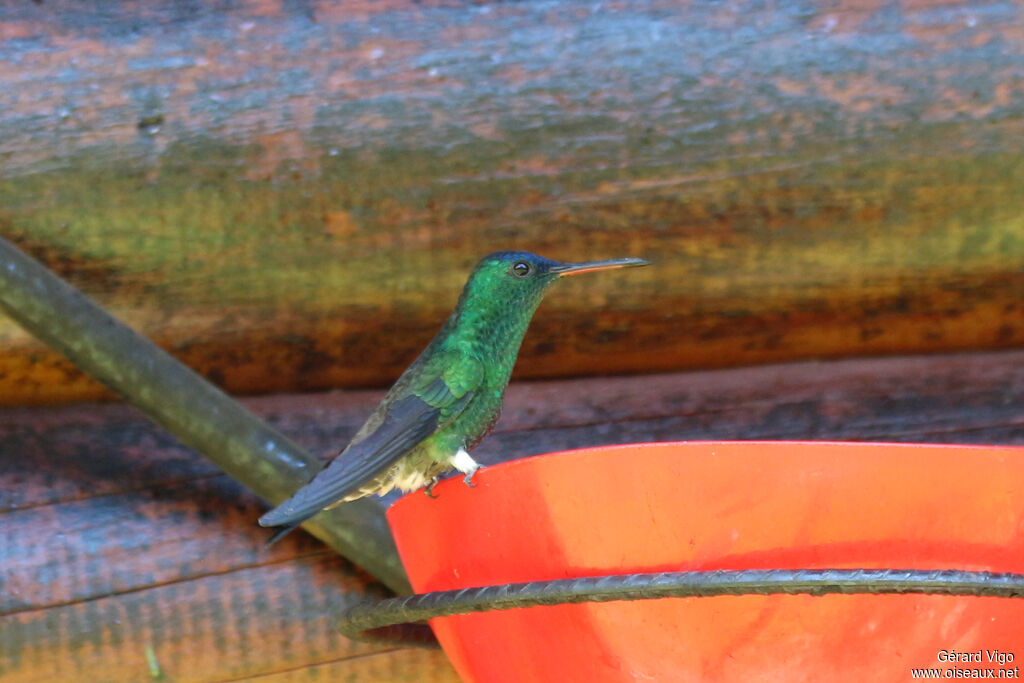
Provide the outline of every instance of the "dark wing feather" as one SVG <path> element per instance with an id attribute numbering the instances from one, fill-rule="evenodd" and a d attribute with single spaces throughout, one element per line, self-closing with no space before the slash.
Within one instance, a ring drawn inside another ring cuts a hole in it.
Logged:
<path id="1" fill-rule="evenodd" d="M 377 429 L 339 455 L 308 484 L 279 506 L 263 515 L 258 521 L 261 526 L 276 526 L 297 524 L 355 491 L 367 481 L 382 473 L 408 451 L 433 434 L 437 428 L 441 410 L 415 395 L 407 395 L 390 405 L 383 421 Z"/>

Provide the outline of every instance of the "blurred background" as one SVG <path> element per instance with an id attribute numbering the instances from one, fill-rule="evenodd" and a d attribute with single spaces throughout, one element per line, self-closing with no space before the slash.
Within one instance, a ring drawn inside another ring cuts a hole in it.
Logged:
<path id="1" fill-rule="evenodd" d="M 643 256 L 655 266 L 570 280 L 550 291 L 527 334 L 501 422 L 475 454 L 486 464 L 560 449 L 611 443 L 688 439 L 847 439 L 1024 444 L 1024 4 L 966 0 L 771 2 L 363 0 L 110 0 L 27 0 L 0 4 L 0 233 L 319 456 L 344 445 L 389 385 L 438 330 L 477 259 L 497 249 L 527 249 L 561 261 Z M 267 506 L 209 462 L 148 421 L 0 315 L 0 679 L 14 681 L 456 681 L 443 654 L 346 641 L 332 619 L 354 600 L 386 593 L 371 577 L 301 531 L 268 551 L 255 520 Z"/>
<path id="2" fill-rule="evenodd" d="M 526 340 L 517 378 L 648 372 L 806 358 L 1020 346 L 1024 339 L 1019 303 L 1024 292 L 1024 16 L 1014 2 L 820 3 L 530 2 L 117 2 L 92 5 L 46 0 L 6 6 L 0 15 L 0 230 L 132 325 L 235 394 L 387 385 L 424 346 L 453 305 L 469 268 L 487 252 L 517 247 L 568 261 L 628 255 L 650 258 L 657 267 L 563 284 L 547 299 Z M 104 391 L 7 321 L 0 323 L 0 402 L 11 404 L 96 398 Z"/>

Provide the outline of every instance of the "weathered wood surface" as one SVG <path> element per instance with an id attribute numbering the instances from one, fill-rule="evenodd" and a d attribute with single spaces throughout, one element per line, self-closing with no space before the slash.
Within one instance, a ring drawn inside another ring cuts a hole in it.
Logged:
<path id="1" fill-rule="evenodd" d="M 472 262 L 494 248 L 526 247 L 560 258 L 636 255 L 654 259 L 656 268 L 562 285 L 543 306 L 524 348 L 520 377 L 681 369 L 833 355 L 1019 346 L 1024 339 L 1020 305 L 1024 282 L 1024 6 L 1006 1 L 724 3 L 460 2 L 110 2 L 85 10 L 68 0 L 4 3 L 0 11 L 0 234 L 17 240 L 130 323 L 235 393 L 387 384 L 424 344 L 446 315 Z M 0 324 L 0 403 L 97 397 L 100 390 L 10 324 Z"/>
<path id="2" fill-rule="evenodd" d="M 69 680 L 140 681 L 149 677 L 146 649 L 150 647 L 167 681 L 285 680 L 454 681 L 456 677 L 441 654 L 350 643 L 331 630 L 331 615 L 363 594 L 381 594 L 364 573 L 333 555 L 305 533 L 295 533 L 270 550 L 260 547 L 267 534 L 255 526 L 260 503 L 203 459 L 181 447 L 127 406 L 109 404 L 40 409 L 14 408 L 0 411 L 0 677 L 5 682 Z M 503 420 L 476 453 L 487 464 L 556 449 L 622 442 L 683 439 L 855 439 L 1024 445 L 1024 351 L 999 353 L 792 364 L 740 369 L 632 377 L 517 383 L 510 388 Z M 351 434 L 381 394 L 365 390 L 324 394 L 279 396 L 251 400 L 251 406 L 314 451 L 328 453 Z"/>

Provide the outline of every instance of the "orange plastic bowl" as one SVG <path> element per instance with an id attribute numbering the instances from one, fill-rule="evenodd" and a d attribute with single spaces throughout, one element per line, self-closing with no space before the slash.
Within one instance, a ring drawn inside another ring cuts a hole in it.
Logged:
<path id="1" fill-rule="evenodd" d="M 920 445 L 766 442 L 696 442 L 619 446 L 551 454 L 480 470 L 471 489 L 455 478 L 438 485 L 436 501 L 418 492 L 400 499 L 388 513 L 398 546 L 415 591 L 422 592 L 513 582 L 648 571 L 767 568 L 879 568 L 954 569 L 1024 572 L 1024 448 Z M 912 669 L 988 668 L 1013 669 L 1024 661 L 1024 599 L 924 595 L 777 595 L 686 598 L 525 608 L 434 619 L 431 625 L 458 672 L 466 681 L 863 681 L 912 680 Z M 980 653 L 982 663 L 949 661 L 951 652 Z"/>

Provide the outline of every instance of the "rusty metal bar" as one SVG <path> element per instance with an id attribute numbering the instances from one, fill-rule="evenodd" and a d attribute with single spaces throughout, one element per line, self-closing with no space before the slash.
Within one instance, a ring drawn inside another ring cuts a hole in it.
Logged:
<path id="1" fill-rule="evenodd" d="M 725 595 L 825 594 L 917 594 L 1024 598 L 1024 574 L 961 570 L 875 569 L 845 569 L 766 569 L 663 572 L 597 576 L 506 584 L 433 592 L 359 604 L 348 608 L 339 618 L 338 629 L 348 638 L 373 641 L 387 641 L 419 646 L 434 645 L 420 622 L 439 617 L 490 611 L 540 606 L 680 597 L 705 597 Z"/>
<path id="2" fill-rule="evenodd" d="M 319 461 L 290 439 L 262 422 L 257 416 L 145 338 L 110 315 L 76 289 L 9 242 L 0 237 L 0 307 L 27 330 L 74 362 L 80 369 L 107 385 L 189 446 L 207 456 L 225 472 L 271 503 L 279 503 L 321 469 Z M 309 531 L 397 592 L 411 592 L 384 516 L 384 505 L 374 499 L 365 499 L 334 508 L 306 525 Z"/>

